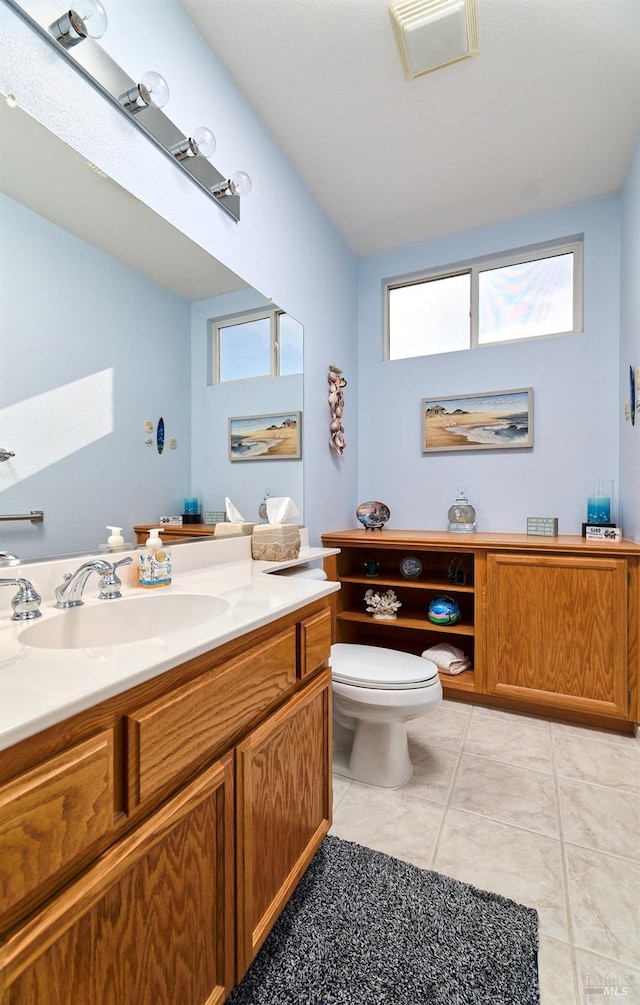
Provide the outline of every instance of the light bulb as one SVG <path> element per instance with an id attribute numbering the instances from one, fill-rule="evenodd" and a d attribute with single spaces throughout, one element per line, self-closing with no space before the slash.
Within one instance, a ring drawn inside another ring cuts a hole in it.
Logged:
<path id="1" fill-rule="evenodd" d="M 211 192 L 216 198 L 221 199 L 231 195 L 244 196 L 248 195 L 252 187 L 251 179 L 247 173 L 243 171 L 238 171 L 232 177 L 217 184 L 210 189 Z"/>
<path id="2" fill-rule="evenodd" d="M 232 193 L 242 197 L 247 195 L 250 193 L 252 186 L 251 178 L 245 171 L 239 171 L 234 174 L 230 180 L 230 186 Z"/>
<path id="3" fill-rule="evenodd" d="M 151 107 L 162 108 L 169 99 L 169 88 L 164 78 L 158 73 L 154 71 L 149 71 L 142 75 L 140 82 L 119 96 L 119 101 L 127 111 L 136 114 L 144 108 Z"/>
<path id="4" fill-rule="evenodd" d="M 206 127 L 202 126 L 193 131 L 192 138 L 192 142 L 196 149 L 196 153 L 204 157 L 209 157 L 215 152 L 216 146 L 216 140 L 214 134 Z"/>
<path id="5" fill-rule="evenodd" d="M 200 155 L 204 157 L 209 157 L 216 150 L 216 139 L 212 132 L 206 127 L 198 127 L 193 133 L 191 137 L 185 138 L 170 147 L 171 153 L 180 161 L 184 161 L 188 158 Z"/>
<path id="6" fill-rule="evenodd" d="M 74 7 L 63 14 L 58 20 L 51 24 L 49 30 L 60 44 L 67 48 L 74 46 L 87 37 L 98 39 L 103 35 L 107 27 L 108 21 L 106 12 L 99 0 L 77 0 Z"/>
<path id="7" fill-rule="evenodd" d="M 163 108 L 169 98 L 169 88 L 166 81 L 160 74 L 155 71 L 148 71 L 140 78 L 140 89 L 147 92 L 141 96 L 146 100 L 147 94 L 149 99 L 147 103 L 159 108 Z"/>

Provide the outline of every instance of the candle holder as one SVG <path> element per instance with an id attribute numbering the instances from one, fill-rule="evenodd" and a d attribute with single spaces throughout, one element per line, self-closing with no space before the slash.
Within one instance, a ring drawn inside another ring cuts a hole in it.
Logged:
<path id="1" fill-rule="evenodd" d="M 613 481 L 591 479 L 586 483 L 587 497 L 587 525 L 612 525 L 612 513 Z"/>
<path id="2" fill-rule="evenodd" d="M 186 497 L 184 501 L 183 524 L 199 524 L 201 521 L 200 504 L 198 497 Z"/>

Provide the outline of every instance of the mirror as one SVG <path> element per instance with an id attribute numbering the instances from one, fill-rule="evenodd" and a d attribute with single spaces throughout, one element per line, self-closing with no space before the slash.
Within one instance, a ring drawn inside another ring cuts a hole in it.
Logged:
<path id="1" fill-rule="evenodd" d="M 23 112 L 0 101 L 0 134 L 3 138 L 0 186 L 2 288 L 0 294 L 0 348 L 3 372 L 0 447 L 16 455 L 0 463 L 0 517 L 44 511 L 43 523 L 0 519 L 0 549 L 26 559 L 93 550 L 106 542 L 109 525 L 122 527 L 126 542 L 135 543 L 132 526 L 183 513 L 185 497 L 197 495 L 202 511 L 221 511 L 228 495 L 246 520 L 256 521 L 265 493 L 291 496 L 303 512 L 303 460 L 266 458 L 239 464 L 229 459 L 228 418 L 302 411 L 302 373 L 211 384 L 209 339 L 212 319 L 275 306 Z M 164 448 L 159 451 L 158 428 L 161 417 L 164 425 Z"/>

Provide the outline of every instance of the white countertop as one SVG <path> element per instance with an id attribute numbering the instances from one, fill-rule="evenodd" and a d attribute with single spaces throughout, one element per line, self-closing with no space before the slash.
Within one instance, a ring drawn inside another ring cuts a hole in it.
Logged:
<path id="1" fill-rule="evenodd" d="M 91 576 L 85 589 L 85 607 L 120 604 L 127 598 L 160 594 L 196 594 L 221 597 L 229 603 L 223 613 L 192 627 L 163 635 L 161 623 L 156 637 L 139 642 L 88 649 L 42 649 L 24 645 L 19 637 L 27 628 L 53 618 L 65 618 L 70 612 L 53 608 L 53 586 L 62 581 L 61 571 L 76 570 L 84 559 L 2 569 L 2 575 L 27 577 L 43 596 L 41 619 L 25 622 L 11 621 L 11 610 L 4 604 L 0 618 L 0 750 L 193 658 L 271 622 L 339 589 L 339 583 L 273 574 L 276 570 L 319 560 L 337 550 L 303 547 L 296 562 L 278 563 L 251 561 L 249 538 L 220 540 L 174 546 L 172 585 L 151 591 L 123 583 L 122 600 L 98 601 L 96 575 Z M 5 587 L 3 601 L 13 597 L 12 587 Z M 113 556 L 102 554 L 106 559 L 123 557 L 124 553 Z M 120 569 L 119 574 L 135 567 L 135 551 L 133 566 Z"/>

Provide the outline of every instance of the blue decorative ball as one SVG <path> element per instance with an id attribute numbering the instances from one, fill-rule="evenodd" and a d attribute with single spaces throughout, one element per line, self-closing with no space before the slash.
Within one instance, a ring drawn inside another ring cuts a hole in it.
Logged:
<path id="1" fill-rule="evenodd" d="M 429 605 L 427 618 L 433 623 L 439 625 L 451 625 L 455 623 L 460 619 L 461 615 L 460 609 L 458 603 L 450 596 L 442 595 L 433 599 Z"/>

